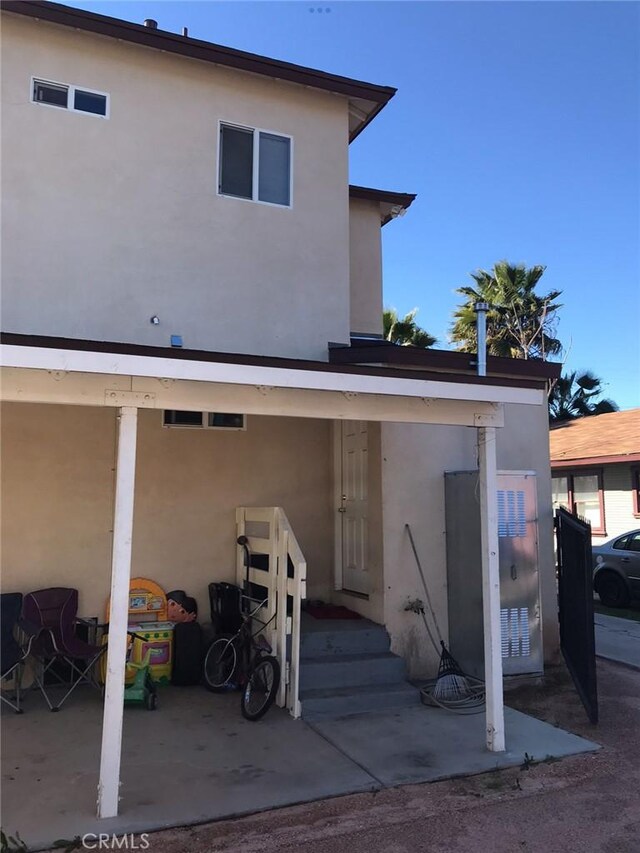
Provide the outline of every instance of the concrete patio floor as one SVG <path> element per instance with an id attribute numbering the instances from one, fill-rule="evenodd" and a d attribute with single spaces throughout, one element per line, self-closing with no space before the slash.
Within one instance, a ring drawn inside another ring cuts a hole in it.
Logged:
<path id="1" fill-rule="evenodd" d="M 70 839 L 88 832 L 133 832 L 202 822 L 345 794 L 481 772 L 521 764 L 526 752 L 537 760 L 596 750 L 598 745 L 512 710 L 506 711 L 507 753 L 489 753 L 484 747 L 484 715 L 460 716 L 421 706 L 394 711 L 356 715 L 307 724 L 275 708 L 260 723 L 250 723 L 241 718 L 238 694 L 213 695 L 200 688 L 164 688 L 160 693 L 160 708 L 154 713 L 135 707 L 125 709 L 121 812 L 118 818 L 100 821 L 95 818 L 102 712 L 99 694 L 80 690 L 57 715 L 49 713 L 39 693 L 28 693 L 23 716 L 2 711 L 2 824 L 6 833 L 18 831 L 31 849 L 48 847 L 56 839 Z"/>

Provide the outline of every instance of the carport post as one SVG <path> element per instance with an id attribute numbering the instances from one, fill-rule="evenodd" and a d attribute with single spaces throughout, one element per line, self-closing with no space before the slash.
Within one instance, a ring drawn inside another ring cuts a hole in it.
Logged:
<path id="1" fill-rule="evenodd" d="M 97 813 L 99 818 L 115 817 L 118 813 L 125 672 L 126 659 L 134 500 L 137 424 L 137 407 L 122 407 L 119 411 L 118 443 L 116 475 L 109 627 L 100 770 L 98 790 Z"/>
<path id="2" fill-rule="evenodd" d="M 503 683 L 501 639 L 499 553 L 497 506 L 497 483 L 496 432 L 495 427 L 484 427 L 477 430 L 479 474 L 483 595 L 485 679 L 486 701 L 486 743 L 489 751 L 500 752 L 505 750 Z"/>

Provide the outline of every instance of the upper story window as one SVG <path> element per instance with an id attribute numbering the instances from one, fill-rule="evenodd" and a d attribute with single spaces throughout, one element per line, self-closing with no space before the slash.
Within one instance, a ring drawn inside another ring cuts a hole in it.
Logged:
<path id="1" fill-rule="evenodd" d="M 109 97 L 106 93 L 98 92 L 73 85 L 37 79 L 32 80 L 32 101 L 35 103 L 65 109 L 73 112 L 88 113 L 101 117 L 108 118 L 109 102 Z"/>
<path id="2" fill-rule="evenodd" d="M 220 124 L 220 145 L 218 187 L 220 194 L 266 203 L 290 207 L 292 178 L 291 169 L 291 153 L 292 141 L 290 137 L 261 130 L 224 124 Z"/>

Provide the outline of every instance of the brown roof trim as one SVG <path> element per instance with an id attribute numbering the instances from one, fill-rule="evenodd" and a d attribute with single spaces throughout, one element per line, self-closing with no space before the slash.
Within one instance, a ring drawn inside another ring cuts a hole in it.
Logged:
<path id="1" fill-rule="evenodd" d="M 394 87 L 377 85 L 246 52 L 162 30 L 149 28 L 143 25 L 43 0 L 2 0 L 1 5 L 2 10 L 57 24 L 220 65 L 373 102 L 377 105 L 351 135 L 350 140 L 354 139 L 378 113 L 397 91 Z"/>
<path id="2" fill-rule="evenodd" d="M 545 383 L 534 379 L 518 379 L 507 377 L 480 377 L 475 374 L 448 373 L 443 371 L 417 370 L 404 370 L 391 367 L 369 366 L 277 357 L 225 352 L 215 352 L 166 347 L 160 347 L 118 342 L 63 338 L 2 332 L 0 336 L 0 343 L 6 345 L 60 349 L 74 351 L 102 352 L 160 358 L 234 364 L 359 375 L 367 375 L 437 381 L 490 386 L 527 388 L 540 389 Z"/>
<path id="3" fill-rule="evenodd" d="M 354 185 L 349 185 L 349 194 L 350 198 L 366 200 L 376 202 L 380 205 L 400 206 L 405 212 L 416 198 L 416 194 L 402 193 L 367 188 Z M 386 225 L 393 217 L 390 212 L 381 219 L 381 226 Z"/>
<path id="4" fill-rule="evenodd" d="M 640 462 L 640 453 L 634 453 L 593 457 L 588 457 L 572 459 L 566 458 L 551 461 L 551 466 L 552 470 L 568 470 L 579 467 L 597 467 L 605 464 L 632 463 Z"/>
<path id="5" fill-rule="evenodd" d="M 404 193 L 362 187 L 354 185 L 349 185 L 349 197 L 380 202 L 386 202 L 399 205 L 405 208 L 409 207 L 416 197 L 416 194 Z"/>
<path id="6" fill-rule="evenodd" d="M 384 340 L 376 343 L 353 340 L 351 346 L 331 346 L 329 353 L 329 361 L 334 364 L 356 364 L 373 363 L 417 367 L 429 370 L 433 370 L 469 372 L 477 369 L 477 354 L 452 351 L 446 351 L 396 345 Z M 534 377 L 547 380 L 558 378 L 562 368 L 562 364 L 533 359 L 515 359 L 487 356 L 487 372 L 491 377 L 500 376 Z"/>

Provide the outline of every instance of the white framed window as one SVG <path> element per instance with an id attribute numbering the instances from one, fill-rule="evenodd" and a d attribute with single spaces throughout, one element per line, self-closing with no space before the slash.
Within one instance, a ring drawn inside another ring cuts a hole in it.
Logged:
<path id="1" fill-rule="evenodd" d="M 241 431 L 246 430 L 246 418 L 244 414 L 236 413 L 224 413 L 178 410 L 163 410 L 163 426 L 173 428 L 186 428 Z"/>
<path id="2" fill-rule="evenodd" d="M 109 119 L 109 94 L 75 85 L 56 82 L 34 77 L 31 81 L 31 101 L 36 104 Z"/>
<path id="3" fill-rule="evenodd" d="M 293 140 L 290 136 L 260 129 L 246 127 L 220 122 L 219 129 L 218 164 L 218 194 L 283 207 L 292 207 L 292 159 Z"/>

